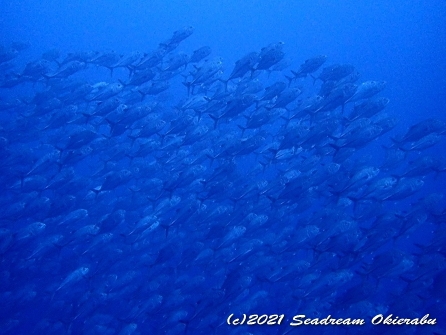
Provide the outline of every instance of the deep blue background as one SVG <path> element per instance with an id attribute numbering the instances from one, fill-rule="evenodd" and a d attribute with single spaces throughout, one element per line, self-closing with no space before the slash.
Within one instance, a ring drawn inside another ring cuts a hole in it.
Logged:
<path id="1" fill-rule="evenodd" d="M 0 0 L 0 44 L 7 45 L 13 41 L 29 42 L 30 48 L 25 51 L 21 60 L 38 59 L 43 52 L 56 47 L 63 54 L 74 51 L 91 50 L 107 51 L 112 50 L 128 55 L 133 51 L 148 52 L 156 48 L 158 43 L 169 38 L 172 32 L 189 24 L 195 27 L 195 33 L 181 44 L 178 51 L 190 52 L 200 46 L 210 45 L 213 56 L 223 56 L 226 75 L 230 72 L 235 61 L 251 51 L 257 51 L 270 43 L 281 41 L 285 42 L 285 53 L 292 61 L 292 68 L 296 69 L 305 59 L 320 54 L 327 54 L 329 63 L 351 63 L 361 72 L 361 80 L 387 80 L 387 87 L 383 95 L 392 100 L 385 111 L 400 120 L 395 133 L 403 133 L 411 125 L 420 120 L 432 117 L 446 119 L 446 2 L 438 0 L 422 1 L 317 1 L 257 1 L 253 0 L 187 1 L 87 1 L 83 0 L 71 1 L 10 1 Z M 444 175 L 432 185 L 436 188 L 425 192 L 445 190 Z M 426 151 L 426 155 L 433 152 L 446 152 L 444 139 L 435 148 Z"/>

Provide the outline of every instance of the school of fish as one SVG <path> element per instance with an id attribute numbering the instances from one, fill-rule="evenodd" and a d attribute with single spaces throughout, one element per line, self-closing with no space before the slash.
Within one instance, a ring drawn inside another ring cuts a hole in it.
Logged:
<path id="1" fill-rule="evenodd" d="M 414 318 L 429 314 L 437 319 L 437 326 L 404 328 L 405 334 L 444 334 L 446 287 L 446 199 L 435 183 L 443 183 L 446 170 L 445 153 L 432 151 L 445 143 L 446 121 L 429 117 L 394 135 L 397 118 L 388 107 L 389 99 L 382 96 L 386 81 L 364 80 L 352 64 L 328 64 L 329 57 L 320 54 L 303 61 L 299 68 L 291 67 L 282 42 L 269 44 L 240 58 L 235 64 L 224 64 L 222 57 L 214 57 L 209 46 L 200 47 L 190 54 L 178 51 L 182 41 L 194 33 L 193 26 L 178 30 L 152 51 L 122 55 L 115 52 L 85 51 L 63 55 L 56 49 L 45 52 L 39 59 L 18 65 L 25 48 L 21 43 L 0 47 L 0 158 L 1 203 L 0 222 L 0 329 L 7 334 L 287 334 L 297 331 L 286 322 L 279 326 L 228 326 L 228 315 L 303 314 L 313 318 L 331 316 L 369 319 L 379 313 Z M 362 328 L 333 326 L 336 328 L 306 327 L 305 334 L 375 334 L 377 329 L 369 325 Z M 387 327 L 380 334 L 394 334 L 395 328 Z M 416 239 L 425 230 L 428 237 Z"/>

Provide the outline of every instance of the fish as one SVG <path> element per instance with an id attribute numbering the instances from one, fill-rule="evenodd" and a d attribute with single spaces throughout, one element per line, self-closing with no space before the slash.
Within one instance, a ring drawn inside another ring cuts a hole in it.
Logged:
<path id="1" fill-rule="evenodd" d="M 355 71 L 355 69 L 353 65 L 349 64 L 333 64 L 335 65 L 328 66 L 322 69 L 322 71 L 318 77 L 313 77 L 314 81 L 314 82 L 319 79 L 320 80 L 325 83 L 325 82 L 330 81 L 334 81 L 336 82 L 341 80 L 349 75 Z"/>
<path id="2" fill-rule="evenodd" d="M 259 54 L 256 52 L 251 52 L 246 55 L 240 59 L 236 61 L 234 68 L 229 76 L 228 81 L 234 79 L 241 78 L 246 75 L 245 74 L 249 73 L 253 70 L 255 65 L 259 60 Z"/>
<path id="3" fill-rule="evenodd" d="M 381 111 L 386 107 L 390 100 L 388 98 L 378 97 L 380 98 L 367 99 L 362 102 L 359 102 L 355 104 L 351 114 L 347 118 L 350 122 L 360 117 L 364 117 L 369 118 L 375 115 Z"/>
<path id="4" fill-rule="evenodd" d="M 88 101 L 102 101 L 117 95 L 123 90 L 124 86 L 120 83 L 112 83 L 110 84 L 106 83 L 103 85 L 97 86 L 97 90 L 92 91 L 89 95 L 85 96 Z"/>
<path id="5" fill-rule="evenodd" d="M 306 77 L 317 71 L 326 61 L 327 57 L 327 55 L 320 55 L 312 58 L 307 59 L 304 63 L 302 63 L 297 71 L 291 71 L 295 77 L 292 79 Z"/>
<path id="6" fill-rule="evenodd" d="M 185 53 L 178 53 L 177 55 L 173 56 L 169 59 L 166 62 L 166 66 L 161 68 L 161 72 L 175 71 L 182 67 L 186 67 L 186 66 L 189 62 L 189 56 Z"/>
<path id="7" fill-rule="evenodd" d="M 12 48 L 7 48 L 3 46 L 0 46 L 0 64 L 5 63 L 13 59 L 19 55 L 19 50 L 15 49 L 17 48 L 10 47 Z"/>
<path id="8" fill-rule="evenodd" d="M 197 63 L 201 61 L 212 53 L 212 51 L 211 47 L 207 46 L 204 46 L 195 50 L 194 50 L 188 61 L 188 63 Z"/>
<path id="9" fill-rule="evenodd" d="M 360 84 L 355 92 L 352 97 L 348 98 L 346 102 L 353 102 L 370 98 L 382 91 L 385 87 L 387 82 L 383 81 L 367 81 Z"/>
<path id="10" fill-rule="evenodd" d="M 165 46 L 175 45 L 181 42 L 193 34 L 194 30 L 194 26 L 187 26 L 183 28 L 178 30 L 173 33 L 171 38 L 161 45 Z"/>
<path id="11" fill-rule="evenodd" d="M 410 127 L 406 133 L 393 139 L 394 143 L 402 143 L 400 144 L 411 142 L 415 142 L 428 135 L 435 133 L 441 135 L 446 131 L 446 122 L 442 120 L 435 119 L 429 118 L 430 119 L 423 120 Z"/>
<path id="12" fill-rule="evenodd" d="M 87 267 L 80 267 L 68 275 L 56 289 L 54 293 L 55 294 L 56 293 L 67 286 L 67 285 L 71 285 L 79 281 L 86 276 L 89 272 L 89 268 Z"/>
<path id="13" fill-rule="evenodd" d="M 282 49 L 284 44 L 282 41 L 278 43 L 271 44 L 261 49 L 259 55 L 259 59 L 256 66 L 255 70 L 269 70 L 273 66 L 277 64 L 284 58 L 285 54 Z"/>

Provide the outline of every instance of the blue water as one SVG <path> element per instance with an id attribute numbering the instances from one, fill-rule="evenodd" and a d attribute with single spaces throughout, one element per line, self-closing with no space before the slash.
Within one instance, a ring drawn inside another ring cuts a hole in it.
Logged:
<path id="1" fill-rule="evenodd" d="M 170 80 L 170 89 L 140 101 L 117 95 L 128 108 L 150 102 L 167 125 L 152 140 L 163 140 L 156 151 L 143 156 L 146 171 L 126 155 L 110 151 L 133 146 L 129 130 L 110 139 L 110 126 L 104 121 L 87 119 L 80 126 L 94 130 L 97 142 L 86 142 L 92 153 L 82 153 L 83 159 L 66 160 L 61 171 L 54 163 L 35 174 L 29 172 L 39 158 L 67 140 L 73 124 L 39 132 L 32 125 L 44 126 L 54 110 L 34 115 L 33 106 L 19 105 L 1 112 L 2 162 L 1 211 L 18 214 L 1 216 L 0 265 L 0 297 L 5 303 L 0 309 L 0 333 L 11 334 L 417 334 L 446 334 L 446 321 L 443 308 L 446 298 L 445 225 L 446 211 L 446 137 L 439 131 L 440 140 L 432 147 L 408 152 L 401 161 L 387 169 L 382 167 L 392 138 L 404 135 L 411 126 L 429 118 L 446 121 L 446 4 L 442 1 L 283 1 L 119 1 L 0 1 L 0 45 L 7 47 L 16 41 L 27 45 L 12 62 L 0 67 L 2 82 L 51 49 L 59 50 L 60 60 L 73 51 L 115 52 L 127 56 L 133 52 L 150 53 L 182 27 L 193 26 L 194 32 L 171 53 L 190 53 L 204 45 L 213 49 L 208 59 L 223 58 L 223 78 L 228 78 L 237 60 L 272 43 L 282 42 L 288 67 L 270 74 L 260 73 L 257 78 L 265 87 L 288 76 L 306 60 L 317 55 L 327 55 L 327 62 L 320 68 L 333 64 L 352 64 L 360 74 L 357 84 L 369 80 L 386 80 L 386 88 L 378 94 L 391 100 L 383 112 L 398 120 L 396 127 L 343 161 L 336 181 L 341 184 L 364 166 L 380 167 L 379 178 L 404 175 L 417 159 L 427 156 L 439 159 L 441 171 L 426 171 L 416 176 L 425 182 L 421 190 L 397 199 L 375 199 L 370 203 L 348 203 L 348 196 L 338 198 L 324 169 L 334 157 L 331 151 L 314 166 L 320 175 L 308 175 L 308 181 L 321 177 L 320 184 L 283 194 L 285 174 L 291 170 L 303 172 L 302 162 L 327 146 L 322 139 L 293 160 L 262 166 L 268 156 L 268 145 L 280 138 L 274 134 L 284 129 L 284 120 L 277 116 L 262 128 L 266 135 L 263 143 L 246 155 L 234 154 L 233 159 L 210 158 L 241 134 L 244 116 L 221 120 L 212 134 L 214 123 L 206 113 L 194 121 L 209 128 L 209 133 L 195 145 L 166 145 L 184 135 L 181 131 L 165 137 L 179 112 L 174 108 L 190 96 L 182 82 L 192 79 L 193 65 Z M 47 89 L 51 80 L 40 79 L 0 89 L 1 102 L 26 101 Z M 70 77 L 88 83 L 127 81 L 130 73 L 125 67 L 113 71 L 89 63 L 88 68 Z M 365 326 L 290 326 L 293 314 L 316 318 L 364 318 Z M 436 326 L 372 326 L 371 319 L 379 314 L 415 319 L 427 314 L 436 319 Z M 282 325 L 227 325 L 229 314 L 284 314 Z M 131 178 L 103 192 L 96 192 L 108 174 L 125 169 L 132 172 Z M 317 93 L 321 83 L 306 77 L 293 82 L 308 95 Z M 175 174 L 201 166 L 205 171 L 175 185 Z M 136 226 L 141 219 L 153 215 L 161 223 L 149 231 Z M 56 187 L 48 186 L 63 171 L 75 175 Z M 318 227 L 320 244 L 306 237 L 308 227 Z M 92 102 L 75 100 L 80 112 L 92 110 Z M 27 230 L 35 222 L 45 223 L 44 231 L 34 234 Z M 251 222 L 252 214 L 267 216 L 267 222 L 257 226 Z M 80 208 L 89 214 L 77 220 L 66 219 Z M 362 192 L 364 185 L 346 183 L 348 191 Z M 411 227 L 400 236 L 391 230 L 402 224 Z M 341 231 L 325 241 L 321 236 L 335 227 Z M 42 179 L 28 185 L 22 179 L 30 174 Z M 100 230 L 83 234 L 82 227 L 94 225 Z M 238 238 L 230 234 L 242 226 L 247 230 Z M 200 161 L 192 164 L 180 159 L 181 154 Z M 270 187 L 263 194 L 258 183 L 267 181 Z M 347 220 L 356 228 L 348 229 L 341 225 Z M 390 236 L 386 236 L 386 215 L 391 216 L 388 222 Z M 250 128 L 243 136 L 253 136 L 258 133 Z M 205 191 L 207 178 L 215 189 Z M 204 149 L 214 149 L 210 155 L 201 155 Z M 86 274 L 78 275 L 83 266 L 89 268 Z M 341 196 L 349 193 L 341 186 Z M 312 128 L 322 127 L 317 121 Z"/>

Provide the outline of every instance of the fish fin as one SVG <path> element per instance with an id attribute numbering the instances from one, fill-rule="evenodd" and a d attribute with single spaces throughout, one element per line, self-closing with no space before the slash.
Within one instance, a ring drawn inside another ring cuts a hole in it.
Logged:
<path id="1" fill-rule="evenodd" d="M 238 125 L 237 125 L 242 131 L 241 137 L 242 135 L 243 137 L 245 130 L 248 128 Z"/>
<path id="2" fill-rule="evenodd" d="M 141 103 L 143 101 L 146 95 L 145 93 L 140 90 L 136 90 L 141 94 Z"/>
<path id="3" fill-rule="evenodd" d="M 213 118 L 214 124 L 214 129 L 218 128 L 217 127 L 218 122 L 220 118 L 221 117 L 216 117 L 211 114 L 207 114 L 211 117 L 212 120 Z"/>
<path id="4" fill-rule="evenodd" d="M 185 81 L 187 82 L 182 82 L 183 85 L 187 87 L 188 96 L 190 95 L 191 91 L 192 82 L 189 82 Z"/>
<path id="5" fill-rule="evenodd" d="M 310 75 L 313 80 L 313 85 L 314 85 L 316 81 L 318 78 L 317 78 L 312 75 Z"/>
<path id="6" fill-rule="evenodd" d="M 342 146 L 339 146 L 333 143 L 329 143 L 329 147 L 330 146 L 336 150 L 336 154 L 341 148 L 342 150 Z"/>
<path id="7" fill-rule="evenodd" d="M 292 81 L 296 78 L 292 77 L 285 75 L 285 76 L 287 79 L 289 83 L 288 86 L 289 88 L 291 86 L 292 82 Z M 293 70 L 292 72 L 294 73 Z"/>

